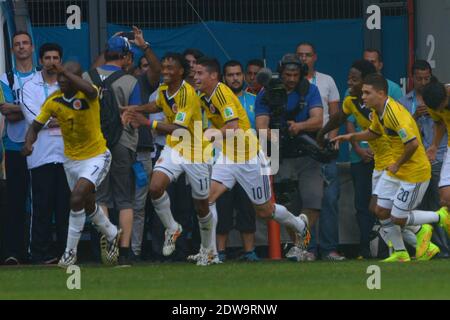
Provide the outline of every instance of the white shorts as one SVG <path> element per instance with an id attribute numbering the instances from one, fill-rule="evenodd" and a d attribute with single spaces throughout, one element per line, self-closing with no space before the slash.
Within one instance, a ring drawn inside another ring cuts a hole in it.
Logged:
<path id="1" fill-rule="evenodd" d="M 377 196 L 376 189 L 376 187 L 384 171 L 384 170 L 382 171 L 374 169 L 372 175 L 372 195 Z"/>
<path id="2" fill-rule="evenodd" d="M 161 152 L 160 156 L 155 165 L 153 171 L 158 171 L 162 172 L 168 176 L 171 182 L 174 181 L 185 171 L 187 183 L 191 185 L 192 197 L 199 200 L 207 199 L 209 195 L 210 183 L 210 165 L 206 163 L 193 163 L 181 156 L 177 151 L 166 145 Z"/>
<path id="3" fill-rule="evenodd" d="M 233 188 L 236 182 L 242 187 L 253 204 L 260 205 L 268 202 L 271 198 L 271 188 L 269 176 L 265 174 L 269 165 L 267 160 L 262 152 L 259 152 L 258 155 L 246 163 L 235 163 L 221 154 L 219 156 L 212 169 L 212 175 L 211 179 L 220 183 L 230 190 Z"/>
<path id="4" fill-rule="evenodd" d="M 450 187 L 450 146 L 449 148 L 448 146 L 446 155 L 444 156 L 443 163 L 441 171 L 439 184 L 439 188 Z"/>
<path id="5" fill-rule="evenodd" d="M 391 209 L 391 215 L 397 218 L 407 218 L 410 212 L 416 208 L 421 202 L 425 194 L 429 184 L 429 180 L 421 183 L 409 183 L 390 176 L 384 171 L 376 187 L 376 193 L 378 196 L 377 205 L 386 209 Z"/>
<path id="6" fill-rule="evenodd" d="M 64 164 L 67 181 L 72 192 L 76 184 L 80 178 L 84 178 L 88 180 L 94 184 L 96 190 L 106 176 L 110 168 L 112 158 L 109 149 L 106 152 L 95 157 L 83 160 L 72 160 L 68 159 Z"/>

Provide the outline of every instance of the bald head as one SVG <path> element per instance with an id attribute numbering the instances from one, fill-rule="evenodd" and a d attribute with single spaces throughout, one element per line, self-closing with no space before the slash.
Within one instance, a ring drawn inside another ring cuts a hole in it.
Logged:
<path id="1" fill-rule="evenodd" d="M 68 61 L 70 62 L 67 62 L 63 65 L 65 70 L 69 71 L 69 72 L 81 77 L 82 75 L 82 70 L 81 66 L 78 62 L 72 61 Z"/>

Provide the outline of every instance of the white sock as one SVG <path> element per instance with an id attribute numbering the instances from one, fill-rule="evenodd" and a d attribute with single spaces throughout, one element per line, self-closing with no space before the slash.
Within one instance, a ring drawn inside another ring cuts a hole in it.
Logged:
<path id="1" fill-rule="evenodd" d="M 197 216 L 198 220 L 201 239 L 201 247 L 212 250 L 215 254 L 217 252 L 216 245 L 216 236 L 217 214 L 215 211 L 215 204 L 210 206 L 210 212 L 205 217 L 201 217 Z"/>
<path id="2" fill-rule="evenodd" d="M 404 241 L 405 242 L 415 248 L 416 248 L 417 244 L 417 240 L 416 235 L 413 231 L 406 227 L 402 229 L 402 237 Z"/>
<path id="3" fill-rule="evenodd" d="M 212 214 L 213 220 L 213 227 L 211 233 L 211 247 L 215 255 L 216 253 L 217 255 L 217 248 L 216 231 L 218 220 L 218 216 L 216 207 L 216 203 L 214 203 L 209 205 L 210 213 Z"/>
<path id="4" fill-rule="evenodd" d="M 305 227 L 305 223 L 300 219 L 298 219 L 283 206 L 278 204 L 274 204 L 275 210 L 272 215 L 272 218 L 279 223 L 294 230 L 299 233 L 303 231 Z"/>
<path id="5" fill-rule="evenodd" d="M 66 252 L 73 249 L 76 253 L 79 240 L 81 236 L 82 230 L 83 230 L 86 218 L 85 209 L 76 212 L 72 210 L 70 211 L 69 222 L 68 234 L 67 241 Z"/>
<path id="6" fill-rule="evenodd" d="M 100 206 L 96 204 L 96 210 L 89 217 L 94 225 L 98 231 L 102 233 L 106 237 L 108 241 L 112 241 L 116 236 L 118 231 L 117 227 L 114 224 L 113 225 L 105 214 L 103 210 Z"/>
<path id="7" fill-rule="evenodd" d="M 178 225 L 176 221 L 175 221 L 171 212 L 170 205 L 170 199 L 168 193 L 165 191 L 163 195 L 158 199 L 154 200 L 152 198 L 152 201 L 155 211 L 160 219 L 165 228 L 170 230 L 173 231 L 177 229 Z"/>
<path id="8" fill-rule="evenodd" d="M 439 216 L 436 212 L 430 211 L 412 210 L 408 216 L 407 225 L 419 225 L 435 223 L 439 222 Z"/>
<path id="9" fill-rule="evenodd" d="M 380 220 L 382 227 L 380 231 L 384 233 L 384 234 L 383 238 L 389 240 L 392 244 L 395 251 L 402 251 L 406 250 L 402 237 L 401 229 L 400 226 L 393 224 L 390 218 L 385 220 Z"/>

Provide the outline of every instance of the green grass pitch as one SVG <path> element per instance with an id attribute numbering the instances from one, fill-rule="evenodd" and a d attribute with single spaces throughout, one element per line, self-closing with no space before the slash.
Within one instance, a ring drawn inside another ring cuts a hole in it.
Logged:
<path id="1" fill-rule="evenodd" d="M 97 265 L 81 265 L 81 290 L 69 290 L 66 285 L 69 275 L 66 271 L 55 266 L 46 266 L 0 267 L 0 299 L 228 299 L 379 299 L 450 299 L 450 260 L 436 260 L 428 262 L 413 262 L 401 264 L 385 264 L 375 261 L 364 261 L 297 263 L 286 261 L 266 261 L 258 263 L 250 263 L 228 262 L 224 264 L 202 267 L 184 263 L 137 264 L 130 268 L 116 268 Z M 370 265 L 378 265 L 381 269 L 381 290 L 369 290 L 366 285 L 369 275 L 366 268 Z"/>

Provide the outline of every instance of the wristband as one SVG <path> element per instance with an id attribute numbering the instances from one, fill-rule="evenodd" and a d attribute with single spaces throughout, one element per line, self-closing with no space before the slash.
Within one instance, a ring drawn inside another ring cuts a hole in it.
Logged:
<path id="1" fill-rule="evenodd" d="M 153 119 L 151 127 L 154 131 L 157 127 L 158 121 L 154 120 Z"/>

